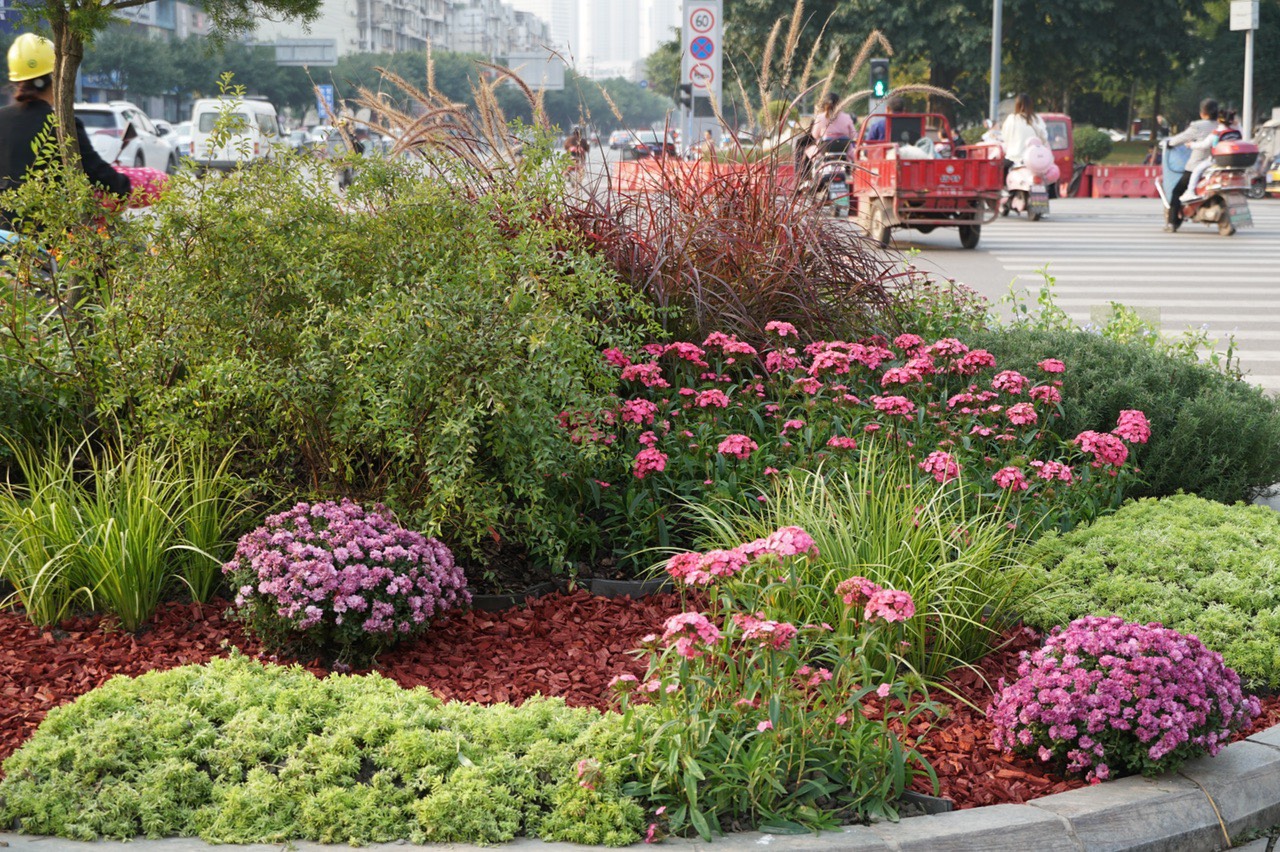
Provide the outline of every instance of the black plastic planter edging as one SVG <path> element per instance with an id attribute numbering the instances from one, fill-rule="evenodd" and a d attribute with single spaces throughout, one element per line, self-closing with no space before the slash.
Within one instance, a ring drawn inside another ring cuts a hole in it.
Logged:
<path id="1" fill-rule="evenodd" d="M 937 797 L 912 791 L 904 791 L 899 799 L 900 803 L 923 812 L 923 814 L 928 815 L 951 812 L 955 809 L 954 802 L 949 799 Z"/>
<path id="2" fill-rule="evenodd" d="M 636 599 L 669 590 L 673 588 L 670 578 L 664 577 L 657 577 L 644 580 L 614 580 L 594 578 L 590 581 L 590 592 L 594 595 L 609 598 L 627 596 Z"/>
<path id="3" fill-rule="evenodd" d="M 560 589 L 560 584 L 548 581 L 533 586 L 520 593 L 488 595 L 472 595 L 471 609 L 489 612 L 496 612 L 522 606 L 532 600 Z"/>

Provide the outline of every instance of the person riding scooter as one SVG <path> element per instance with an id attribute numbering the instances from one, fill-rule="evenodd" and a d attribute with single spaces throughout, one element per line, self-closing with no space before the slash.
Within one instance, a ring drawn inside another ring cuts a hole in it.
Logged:
<path id="1" fill-rule="evenodd" d="M 1206 98 L 1200 102 L 1200 119 L 1192 122 L 1180 133 L 1170 137 L 1165 141 L 1166 149 L 1165 161 L 1167 167 L 1168 153 L 1180 147 L 1203 140 L 1211 134 L 1216 126 L 1216 120 L 1219 109 L 1217 101 L 1211 98 Z M 1176 232 L 1181 225 L 1183 217 L 1181 197 L 1186 191 L 1191 177 L 1190 170 L 1210 156 L 1208 148 L 1188 148 L 1189 156 L 1185 164 L 1185 169 L 1174 186 L 1168 189 L 1168 207 L 1165 230 Z"/>
<path id="2" fill-rule="evenodd" d="M 1219 110 L 1217 128 L 1208 136 L 1199 142 L 1191 143 L 1190 148 L 1208 150 L 1211 154 L 1213 148 L 1223 141 L 1237 141 L 1243 139 L 1243 134 L 1236 125 L 1236 112 L 1225 108 Z M 1186 191 L 1180 197 L 1180 201 L 1185 204 L 1198 196 L 1197 188 L 1203 175 L 1213 164 L 1211 157 L 1206 157 L 1191 170 Z"/>

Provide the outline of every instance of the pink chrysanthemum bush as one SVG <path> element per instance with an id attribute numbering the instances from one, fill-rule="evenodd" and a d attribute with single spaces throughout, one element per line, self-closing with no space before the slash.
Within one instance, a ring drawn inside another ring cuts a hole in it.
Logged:
<path id="1" fill-rule="evenodd" d="M 270 648 L 317 654 L 344 663 L 367 663 L 387 647 L 424 631 L 433 616 L 470 601 L 465 578 L 448 548 L 439 541 L 398 526 L 389 511 L 379 505 L 370 511 L 345 498 L 342 502 L 300 503 L 288 510 L 268 517 L 263 525 L 240 539 L 233 559 L 222 568 L 235 591 L 235 615 Z"/>
<path id="2" fill-rule="evenodd" d="M 828 828 L 870 816 L 896 816 L 896 802 L 915 776 L 934 774 L 921 755 L 898 737 L 929 704 L 920 679 L 888 663 L 916 606 L 907 593 L 882 587 L 862 577 L 847 577 L 836 590 L 811 586 L 801 579 L 811 574 L 794 566 L 817 556 L 817 548 L 804 529 L 788 527 L 730 550 L 676 554 L 667 569 L 683 588 L 696 589 L 710 599 L 705 611 L 687 611 L 667 619 L 662 630 L 643 639 L 650 663 L 644 679 L 622 674 L 614 680 L 635 757 L 628 773 L 637 780 L 628 791 L 654 805 L 672 832 L 695 831 L 706 837 L 740 826 Z M 786 609 L 768 605 L 790 595 L 828 594 L 841 606 L 835 624 L 788 621 Z"/>
<path id="3" fill-rule="evenodd" d="M 1061 360 L 1043 359 L 1034 376 L 1000 368 L 991 354 L 949 337 L 931 342 L 912 334 L 856 342 L 820 341 L 802 347 L 792 326 L 774 321 L 766 326 L 774 342 L 762 351 L 730 335 L 715 333 L 702 342 L 651 343 L 633 354 L 610 348 L 603 357 L 617 370 L 623 391 L 612 410 L 564 417 L 575 441 L 606 443 L 618 450 L 623 461 L 587 485 L 595 514 L 618 552 L 632 552 L 650 546 L 688 545 L 688 527 L 678 510 L 682 502 L 703 503 L 718 497 L 740 503 L 767 502 L 769 478 L 797 467 L 838 470 L 871 448 L 888 449 L 910 460 L 921 477 L 944 483 L 961 477 L 967 498 L 981 505 L 1001 505 L 1014 523 L 1069 527 L 1118 505 L 1137 471 L 1133 449 L 1147 440 L 1150 430 L 1142 411 L 1126 410 L 1112 433 L 1087 432 L 1066 441 L 1045 427 L 1059 416 L 1063 383 L 1070 379 Z"/>
<path id="4" fill-rule="evenodd" d="M 1118 618 L 1090 616 L 1053 631 L 1042 648 L 1027 656 L 1019 666 L 1017 680 L 1002 687 L 989 710 L 996 747 L 1022 753 L 1099 782 L 1120 773 L 1157 774 L 1175 769 L 1188 759 L 1205 754 L 1216 755 L 1229 741 L 1231 734 L 1248 724 L 1260 711 L 1258 699 L 1242 694 L 1238 675 L 1194 636 L 1181 634 L 1155 623 L 1141 625 Z"/>

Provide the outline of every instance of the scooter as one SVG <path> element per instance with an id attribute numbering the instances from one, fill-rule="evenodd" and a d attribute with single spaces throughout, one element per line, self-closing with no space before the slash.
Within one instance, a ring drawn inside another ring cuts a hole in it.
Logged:
<path id="1" fill-rule="evenodd" d="M 1001 200 L 1001 216 L 1008 216 L 1011 212 L 1027 214 L 1030 221 L 1038 221 L 1049 212 L 1049 203 L 1048 192 L 1043 176 L 1035 174 L 1027 165 L 1019 165 L 1010 169 L 1006 181 L 1005 192 Z"/>
<path id="2" fill-rule="evenodd" d="M 1253 143 L 1241 141 L 1220 142 L 1211 152 L 1214 165 L 1205 171 L 1195 188 L 1195 198 L 1181 202 L 1182 220 L 1216 225 L 1221 236 L 1233 236 L 1239 227 L 1251 227 L 1253 222 L 1247 199 L 1252 182 L 1250 168 L 1258 158 L 1258 147 Z M 1185 171 L 1190 150 L 1184 146 L 1165 148 L 1162 159 L 1162 179 L 1156 188 L 1167 210 L 1171 205 L 1171 197 L 1177 183 Z"/>
<path id="3" fill-rule="evenodd" d="M 836 218 L 849 216 L 853 165 L 848 153 L 850 139 L 825 140 L 809 164 L 809 177 L 801 183 L 800 188 L 813 193 L 816 201 L 821 204 L 830 203 Z"/>

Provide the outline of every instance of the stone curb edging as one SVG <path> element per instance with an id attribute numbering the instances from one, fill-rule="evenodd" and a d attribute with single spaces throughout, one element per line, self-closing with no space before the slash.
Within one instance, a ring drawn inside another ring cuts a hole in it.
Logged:
<path id="1" fill-rule="evenodd" d="M 663 842 L 667 849 L 706 849 L 715 852 L 746 852 L 767 849 L 779 852 L 1101 852 L 1206 852 L 1228 848 L 1230 839 L 1247 831 L 1280 825 L 1280 728 L 1279 724 L 1225 748 L 1218 756 L 1190 761 L 1178 772 L 1153 779 L 1131 777 L 1048 796 L 1021 805 L 1005 804 L 847 828 L 819 835 L 785 836 L 751 833 L 728 836 L 709 845 L 697 840 L 674 839 Z M 0 832 L 0 847 L 15 852 L 127 849 L 131 852 L 203 852 L 216 849 L 274 852 L 285 849 L 313 852 L 343 848 L 307 842 L 212 846 L 193 839 L 132 840 L 127 844 L 105 841 L 86 843 Z M 509 852 L 579 852 L 586 847 L 523 838 L 497 848 Z M 407 848 L 407 842 L 366 846 L 376 850 Z"/>

